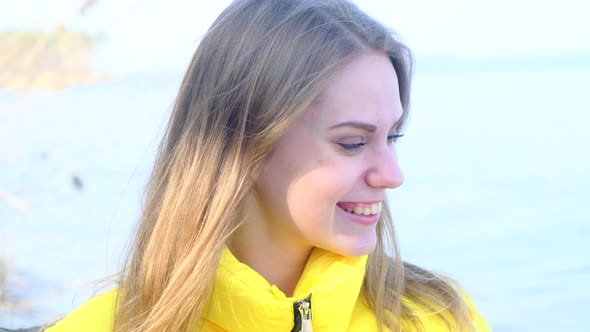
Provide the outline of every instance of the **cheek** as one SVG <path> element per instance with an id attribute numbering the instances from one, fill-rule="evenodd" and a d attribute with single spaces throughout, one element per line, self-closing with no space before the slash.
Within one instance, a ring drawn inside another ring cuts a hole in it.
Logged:
<path id="1" fill-rule="evenodd" d="M 358 186 L 361 177 L 358 163 L 345 156 L 335 155 L 335 152 L 322 145 L 306 144 L 309 148 L 300 152 L 300 145 L 297 154 L 284 152 L 294 150 L 285 142 L 277 148 L 277 152 L 262 171 L 258 187 L 262 194 L 263 205 L 267 211 L 271 213 L 271 218 L 280 220 L 281 224 L 286 223 L 307 234 L 315 233 L 329 230 L 335 217 L 336 203 L 351 197 L 350 193 Z"/>
<path id="2" fill-rule="evenodd" d="M 287 198 L 288 208 L 292 215 L 296 223 L 303 227 L 308 226 L 317 226 L 321 224 L 327 225 L 329 220 L 333 219 L 333 215 L 336 207 L 336 203 L 344 199 L 351 189 L 351 183 L 342 178 L 342 174 L 336 169 L 332 167 L 319 167 L 299 177 L 292 182 L 287 191 Z"/>

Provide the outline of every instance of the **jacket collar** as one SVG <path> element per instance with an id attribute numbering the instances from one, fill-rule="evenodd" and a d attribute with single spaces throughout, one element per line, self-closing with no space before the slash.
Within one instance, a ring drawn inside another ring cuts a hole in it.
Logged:
<path id="1" fill-rule="evenodd" d="M 367 257 L 347 257 L 317 248 L 313 250 L 292 297 L 288 297 L 274 285 L 270 285 L 262 276 L 245 264 L 238 261 L 226 246 L 223 252 L 217 272 L 213 291 L 206 315 L 206 319 L 229 332 L 242 331 L 291 331 L 294 325 L 294 313 L 293 304 L 311 295 L 312 323 L 314 331 L 346 331 L 364 279 Z"/>

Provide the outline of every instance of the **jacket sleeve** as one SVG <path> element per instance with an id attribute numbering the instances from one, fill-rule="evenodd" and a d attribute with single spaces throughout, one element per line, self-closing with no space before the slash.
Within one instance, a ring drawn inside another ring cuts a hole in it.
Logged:
<path id="1" fill-rule="evenodd" d="M 94 297 L 77 308 L 65 317 L 43 331 L 50 332 L 76 332 L 80 331 L 93 332 L 113 332 L 115 304 L 117 293 L 115 289 Z"/>

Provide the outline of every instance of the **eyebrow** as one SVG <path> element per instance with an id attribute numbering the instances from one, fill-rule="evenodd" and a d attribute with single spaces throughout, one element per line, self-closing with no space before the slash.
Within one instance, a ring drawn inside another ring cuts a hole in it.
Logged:
<path id="1" fill-rule="evenodd" d="M 333 129 L 343 127 L 351 127 L 361 129 L 372 133 L 376 131 L 376 126 L 375 126 L 371 124 L 362 122 L 354 121 L 346 121 L 348 122 L 343 122 L 332 126 L 328 129 Z"/>

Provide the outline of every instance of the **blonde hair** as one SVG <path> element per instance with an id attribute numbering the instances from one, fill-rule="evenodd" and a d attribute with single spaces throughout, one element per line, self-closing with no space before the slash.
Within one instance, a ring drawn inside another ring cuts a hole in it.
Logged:
<path id="1" fill-rule="evenodd" d="M 147 187 L 143 211 L 130 253 L 122 273 L 115 327 L 116 331 L 189 331 L 202 322 L 202 313 L 208 301 L 216 270 L 225 243 L 239 225 L 243 200 L 252 187 L 252 175 L 278 139 L 298 121 L 335 72 L 354 58 L 368 51 L 380 51 L 388 55 L 396 71 L 405 118 L 408 113 L 410 81 L 412 61 L 410 51 L 390 32 L 347 0 L 236 0 L 215 21 L 198 46 L 183 81 Z M 402 263 L 395 241 L 392 221 L 387 208 L 378 226 L 379 244 L 370 256 L 362 294 L 367 303 L 374 311 L 380 326 L 397 332 L 411 324 L 419 329 L 419 321 L 407 300 L 436 313 L 452 327 L 471 327 L 466 306 L 455 286 L 441 277 L 412 265 Z"/>

